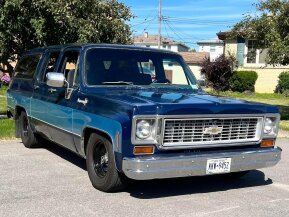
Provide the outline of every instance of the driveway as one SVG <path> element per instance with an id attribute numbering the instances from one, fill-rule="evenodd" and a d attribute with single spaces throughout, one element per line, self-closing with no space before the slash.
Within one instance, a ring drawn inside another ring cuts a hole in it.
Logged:
<path id="1" fill-rule="evenodd" d="M 221 177 L 198 177 L 179 179 L 139 182 L 135 182 L 124 191 L 119 193 L 103 193 L 93 188 L 88 177 L 84 160 L 65 150 L 53 144 L 46 144 L 44 148 L 31 150 L 25 148 L 20 141 L 0 141 L 0 216 L 6 217 L 29 216 L 145 216 L 211 216 L 215 217 L 224 216 L 276 216 L 289 216 L 289 139 L 278 139 L 277 143 L 283 150 L 281 162 L 276 167 L 253 171 L 239 180 L 226 180 Z"/>

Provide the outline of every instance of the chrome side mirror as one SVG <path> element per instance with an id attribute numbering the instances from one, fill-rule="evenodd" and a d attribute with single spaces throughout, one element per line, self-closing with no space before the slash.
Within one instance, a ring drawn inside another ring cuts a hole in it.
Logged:
<path id="1" fill-rule="evenodd" d="M 50 72 L 46 74 L 47 81 L 46 82 L 47 85 L 53 87 L 63 87 L 66 81 L 65 76 L 61 73 L 54 72 Z"/>

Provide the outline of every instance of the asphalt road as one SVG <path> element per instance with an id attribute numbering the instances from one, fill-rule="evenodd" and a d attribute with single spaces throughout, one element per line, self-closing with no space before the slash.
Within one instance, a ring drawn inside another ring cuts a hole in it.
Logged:
<path id="1" fill-rule="evenodd" d="M 216 217 L 223 216 L 248 216 L 259 217 L 272 216 L 277 217 L 289 215 L 289 139 L 279 139 L 277 143 L 283 150 L 281 162 L 276 167 L 253 171 L 241 179 L 232 181 L 217 177 L 200 177 L 155 181 L 137 182 L 121 193 L 103 193 L 94 189 L 90 183 L 85 166 L 84 160 L 63 149 L 52 144 L 47 144 L 45 148 L 31 150 L 27 149 L 18 141 L 0 141 L 0 217 L 35 216 L 143 216 L 212 216 Z"/>

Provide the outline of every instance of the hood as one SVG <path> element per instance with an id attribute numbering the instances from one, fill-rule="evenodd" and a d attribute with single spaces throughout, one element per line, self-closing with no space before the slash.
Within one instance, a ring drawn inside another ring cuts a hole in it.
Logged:
<path id="1" fill-rule="evenodd" d="M 194 92 L 186 90 L 169 90 L 149 89 L 151 90 L 143 89 L 133 89 L 127 90 L 117 90 L 106 92 L 104 97 L 114 101 L 114 100 L 131 105 L 135 108 L 135 114 L 146 115 L 150 114 L 167 115 L 199 114 L 242 114 L 279 113 L 278 108 L 274 106 L 229 98 L 213 96 L 209 95 L 202 91 Z"/>

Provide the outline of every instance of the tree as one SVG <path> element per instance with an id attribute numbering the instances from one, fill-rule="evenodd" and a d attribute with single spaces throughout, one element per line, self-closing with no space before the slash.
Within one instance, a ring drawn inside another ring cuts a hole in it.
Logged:
<path id="1" fill-rule="evenodd" d="M 201 74 L 205 76 L 207 85 L 210 87 L 212 87 L 215 91 L 219 92 L 220 91 L 225 91 L 230 89 L 230 85 L 229 81 L 233 75 L 233 71 L 236 63 L 235 58 L 231 56 L 226 57 L 225 55 L 221 55 L 213 62 L 211 62 L 209 57 L 204 60 L 201 65 Z"/>
<path id="2" fill-rule="evenodd" d="M 131 30 L 127 23 L 133 16 L 129 8 L 116 0 L 69 0 L 65 1 L 53 0 L 0 0 L 0 70 L 11 73 L 13 69 L 11 62 L 15 61 L 24 51 L 32 48 L 57 44 L 73 43 L 77 42 L 94 43 L 119 43 L 126 44 L 130 43 Z"/>
<path id="3" fill-rule="evenodd" d="M 267 59 L 267 63 L 275 65 L 278 64 L 285 65 L 289 64 L 289 0 L 261 0 L 256 6 L 257 10 L 259 11 L 258 15 L 252 16 L 247 16 L 240 22 L 235 25 L 231 34 L 231 37 L 239 37 L 252 38 L 256 39 L 257 47 L 262 49 L 267 48 L 268 50 Z"/>

